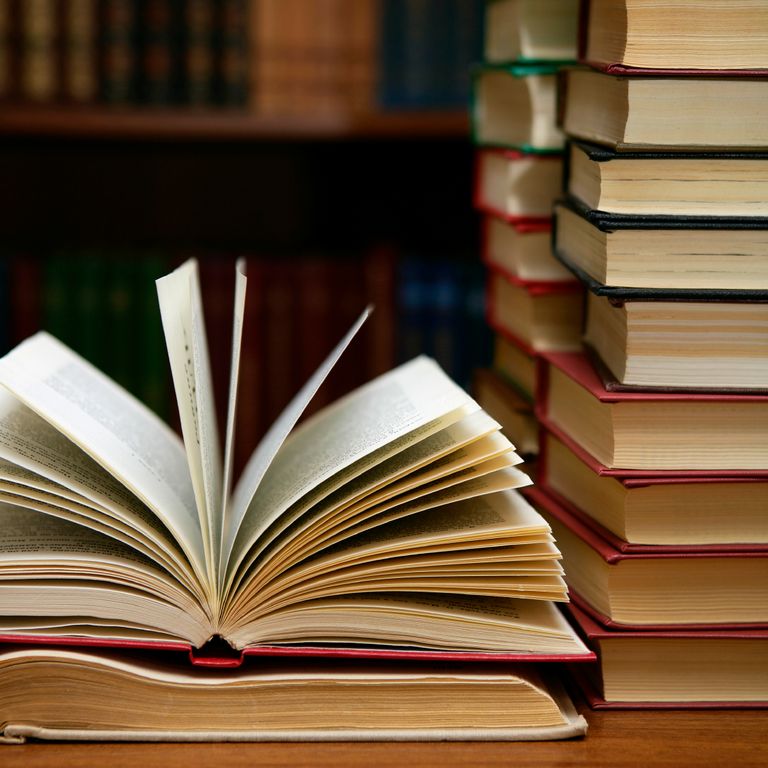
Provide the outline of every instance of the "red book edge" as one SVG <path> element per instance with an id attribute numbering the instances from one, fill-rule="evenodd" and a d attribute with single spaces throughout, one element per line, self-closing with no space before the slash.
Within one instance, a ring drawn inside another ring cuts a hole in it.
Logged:
<path id="1" fill-rule="evenodd" d="M 498 275 L 508 282 L 523 289 L 533 298 L 543 295 L 581 293 L 582 285 L 577 281 L 532 281 L 521 278 L 509 270 L 489 260 L 485 251 L 482 256 L 482 260 L 489 272 L 489 276 Z"/>
<path id="2" fill-rule="evenodd" d="M 192 666 L 216 668 L 238 668 L 247 656 L 266 658 L 326 658 L 375 659 L 411 661 L 512 662 L 567 662 L 572 663 L 596 660 L 594 652 L 563 654 L 542 654 L 515 652 L 474 652 L 423 650 L 410 650 L 391 648 L 372 649 L 367 648 L 314 646 L 298 646 L 290 647 L 265 645 L 247 647 L 240 651 L 232 650 L 231 654 L 207 654 L 205 648 L 199 649 L 180 641 L 131 641 L 119 639 L 104 639 L 61 636 L 55 637 L 46 636 L 2 634 L 0 638 L 0 643 L 20 645 L 78 647 L 86 649 L 144 650 L 185 652 Z"/>
<path id="3" fill-rule="evenodd" d="M 670 78 L 679 77 L 715 77 L 719 79 L 738 78 L 768 78 L 768 69 L 752 68 L 728 69 L 706 68 L 699 69 L 691 68 L 662 68 L 640 67 L 627 65 L 617 62 L 599 62 L 580 57 L 578 61 L 581 64 L 610 75 L 636 77 L 654 76 Z"/>

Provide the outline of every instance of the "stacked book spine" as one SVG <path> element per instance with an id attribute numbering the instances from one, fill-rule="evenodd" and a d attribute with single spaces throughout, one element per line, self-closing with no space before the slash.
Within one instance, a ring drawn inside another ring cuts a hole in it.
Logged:
<path id="1" fill-rule="evenodd" d="M 536 357 L 546 351 L 578 349 L 583 308 L 583 290 L 579 281 L 551 255 L 552 206 L 561 191 L 564 137 L 556 125 L 556 81 L 559 71 L 576 57 L 578 3 L 574 0 L 550 0 L 536 3 L 525 0 L 490 0 L 486 5 L 484 61 L 475 68 L 473 80 L 472 124 L 476 155 L 474 205 L 482 218 L 481 257 L 487 269 L 486 307 L 488 323 L 494 335 L 493 368 L 477 372 L 474 389 L 480 401 L 496 416 L 526 459 L 526 468 L 533 473 L 539 448 L 539 430 L 534 413 Z"/>
<path id="2" fill-rule="evenodd" d="M 745 46 L 741 6 L 722 13 L 717 30 L 700 28 L 707 18 L 688 17 L 670 44 L 668 26 L 675 3 L 612 3 L 626 8 L 624 15 L 606 13 L 606 2 L 585 3 L 580 32 L 582 67 L 569 69 L 560 78 L 561 121 L 567 136 L 565 198 L 555 205 L 555 255 L 588 289 L 582 351 L 548 354 L 539 368 L 537 410 L 543 429 L 537 488 L 530 496 L 550 520 L 562 552 L 573 603 L 572 617 L 599 656 L 592 673 L 577 676 L 593 707 L 705 707 L 756 708 L 768 706 L 768 317 L 768 284 L 764 275 L 768 230 L 766 195 L 768 130 L 754 121 L 768 101 L 767 60 L 756 70 L 754 57 L 734 60 L 729 35 Z M 624 49 L 606 52 L 599 46 L 608 39 L 625 39 Z M 760 51 L 759 27 L 753 27 L 753 49 Z M 633 25 L 640 17 L 645 25 L 642 40 Z"/>

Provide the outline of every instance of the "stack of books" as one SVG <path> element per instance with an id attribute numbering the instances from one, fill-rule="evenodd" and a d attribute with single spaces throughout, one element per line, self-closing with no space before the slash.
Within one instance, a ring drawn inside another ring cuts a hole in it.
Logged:
<path id="1" fill-rule="evenodd" d="M 226 438 L 220 452 L 197 261 L 191 260 L 156 282 L 160 310 L 184 442 L 141 403 L 51 335 L 38 332 L 0 359 L 2 482 L 0 486 L 0 711 L 4 712 L 0 741 L 17 742 L 28 738 L 149 740 L 536 739 L 582 736 L 587 726 L 544 663 L 594 659 L 554 603 L 568 599 L 559 554 L 548 524 L 517 490 L 531 483 L 517 467 L 520 459 L 495 422 L 429 358 L 418 357 L 374 379 L 295 426 L 310 401 L 366 322 L 368 309 L 360 315 L 275 421 L 232 488 L 234 427 L 247 289 L 244 259 L 235 271 Z"/>
<path id="2" fill-rule="evenodd" d="M 768 707 L 768 283 L 765 275 L 768 240 L 768 82 L 767 3 L 689 3 L 591 0 L 582 19 L 580 59 L 592 68 L 573 68 L 561 77 L 562 123 L 568 138 L 565 199 L 555 206 L 555 255 L 589 288 L 583 352 L 549 354 L 540 375 L 539 418 L 545 427 L 538 488 L 531 496 L 550 521 L 562 551 L 574 604 L 573 619 L 599 655 L 599 665 L 580 679 L 595 706 Z"/>
<path id="3" fill-rule="evenodd" d="M 475 206 L 482 216 L 482 258 L 488 269 L 487 296 L 487 320 L 495 336 L 493 368 L 477 372 L 474 389 L 479 399 L 501 423 L 526 460 L 526 467 L 532 471 L 538 451 L 538 427 L 533 410 L 537 353 L 579 348 L 584 292 L 579 282 L 550 253 L 552 205 L 561 192 L 564 138 L 556 123 L 556 78 L 559 70 L 576 56 L 578 6 L 577 0 L 550 0 L 541 3 L 528 0 L 491 0 L 487 3 L 484 60 L 474 73 L 472 120 L 476 154 Z"/>

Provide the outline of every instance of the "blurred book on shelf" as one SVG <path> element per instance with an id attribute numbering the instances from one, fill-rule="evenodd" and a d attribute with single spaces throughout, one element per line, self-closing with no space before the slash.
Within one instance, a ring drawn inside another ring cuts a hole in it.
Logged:
<path id="1" fill-rule="evenodd" d="M 482 57 L 484 0 L 187 0 L 144 0 L 140 4 L 123 0 L 52 0 L 0 0 L 0 99 L 17 105 L 80 106 L 84 105 L 236 111 L 266 116 L 317 118 L 368 114 L 391 110 L 462 110 L 469 99 L 469 66 Z"/>

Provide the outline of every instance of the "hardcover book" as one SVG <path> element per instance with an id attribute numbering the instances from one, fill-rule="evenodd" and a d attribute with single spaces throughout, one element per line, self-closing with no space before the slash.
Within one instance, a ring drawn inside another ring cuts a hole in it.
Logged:
<path id="1" fill-rule="evenodd" d="M 560 193 L 562 182 L 562 161 L 558 155 L 539 155 L 510 150 L 498 150 L 487 149 L 476 152 L 475 208 L 512 222 L 549 222 L 553 203 Z"/>
<path id="2" fill-rule="evenodd" d="M 763 257 L 765 233 L 768 228 L 768 219 L 761 217 L 698 217 L 607 214 L 585 208 L 573 199 L 556 203 L 554 218 L 554 254 L 596 293 L 621 298 L 697 299 L 705 297 L 736 300 L 765 299 L 768 286 L 768 268 Z"/>
<path id="3" fill-rule="evenodd" d="M 765 31 L 768 27 L 768 5 L 762 0 L 732 0 L 724 6 L 704 0 L 693 0 L 683 3 L 666 0 L 651 2 L 647 0 L 583 0 L 580 34 L 580 57 L 585 63 L 619 74 L 661 72 L 673 70 L 688 71 L 692 74 L 726 71 L 748 75 L 768 71 L 767 37 Z"/>
<path id="4" fill-rule="evenodd" d="M 489 265 L 491 269 L 488 280 L 488 322 L 492 329 L 510 339 L 530 354 L 547 350 L 575 350 L 580 348 L 583 306 L 583 295 L 580 285 L 571 283 L 530 283 L 521 280 L 494 265 Z"/>
<path id="5" fill-rule="evenodd" d="M 546 221 L 510 221 L 488 214 L 483 220 L 482 247 L 483 261 L 489 266 L 495 267 L 517 279 L 531 283 L 574 282 L 573 274 L 553 256 L 551 250 L 551 229 L 549 217 Z"/>
<path id="6" fill-rule="evenodd" d="M 527 65 L 483 65 L 476 68 L 473 73 L 472 129 L 474 142 L 479 145 L 521 150 L 526 152 L 557 153 L 562 151 L 564 144 L 562 132 L 556 125 L 556 77 L 559 67 L 551 62 Z"/>
<path id="7" fill-rule="evenodd" d="M 768 543 L 768 528 L 764 512 L 768 505 L 768 480 L 755 477 L 682 476 L 678 477 L 648 477 L 644 478 L 602 475 L 598 466 L 585 455 L 581 455 L 547 430 L 542 431 L 536 483 L 550 496 L 619 551 L 628 553 L 651 552 L 660 545 L 684 551 L 689 548 L 748 550 L 764 548 Z"/>
<path id="8" fill-rule="evenodd" d="M 559 86 L 560 114 L 562 129 L 571 137 L 612 147 L 618 150 L 762 150 L 768 143 L 768 77 L 743 78 L 722 76 L 716 77 L 649 76 L 622 77 L 588 69 L 563 70 Z"/>
<path id="9" fill-rule="evenodd" d="M 579 0 L 490 0 L 486 5 L 484 59 L 493 63 L 509 62 L 574 61 L 577 54 Z"/>
<path id="10" fill-rule="evenodd" d="M 608 391 L 584 352 L 543 352 L 538 381 L 537 416 L 544 425 L 581 455 L 588 453 L 601 468 L 601 474 L 648 477 L 705 475 L 714 476 L 768 476 L 768 447 L 765 437 L 768 426 L 768 396 L 756 393 L 647 391 L 643 390 Z"/>
<path id="11" fill-rule="evenodd" d="M 647 551 L 631 553 L 619 551 L 540 488 L 532 487 L 524 493 L 549 522 L 561 549 L 572 600 L 606 626 L 640 630 L 677 627 L 694 628 L 768 628 L 768 547 L 746 550 L 727 548 L 698 550 L 659 546 Z"/>
<path id="12" fill-rule="evenodd" d="M 570 142 L 565 155 L 565 191 L 588 208 L 610 213 L 654 216 L 704 216 L 725 217 L 768 216 L 768 152 L 617 152 L 609 148 L 583 142 Z"/>
<path id="13" fill-rule="evenodd" d="M 194 670 L 172 654 L 87 653 L 79 650 L 14 648 L 0 653 L 0 707 L 3 713 L 1 743 L 18 744 L 28 739 L 136 741 L 227 741 L 532 740 L 568 738 L 585 734 L 586 722 L 575 709 L 556 679 L 531 665 L 409 665 L 380 662 L 279 662 L 269 665 L 248 663 L 235 670 Z"/>
<path id="14" fill-rule="evenodd" d="M 221 460 L 196 261 L 189 261 L 156 283 L 184 442 L 148 409 L 53 337 L 40 332 L 0 359 L 0 457 L 2 461 L 0 553 L 12 579 L 2 585 L 0 632 L 7 641 L 188 648 L 222 637 L 236 662 L 243 653 L 294 653 L 298 644 L 305 654 L 373 654 L 423 658 L 448 652 L 455 658 L 584 658 L 584 649 L 551 601 L 567 599 L 557 551 L 546 523 L 515 490 L 531 481 L 515 467 L 521 461 L 492 419 L 430 360 L 420 357 L 373 380 L 293 428 L 308 403 L 366 319 L 364 312 L 279 416 L 251 456 L 231 494 L 233 429 L 247 278 L 237 271 L 225 441 Z"/>
<path id="15" fill-rule="evenodd" d="M 661 630 L 637 632 L 606 628 L 577 606 L 569 604 L 567 611 L 598 657 L 597 665 L 571 669 L 592 709 L 726 709 L 755 709 L 768 707 L 768 630 L 711 629 L 707 630 Z"/>
<path id="16" fill-rule="evenodd" d="M 670 389 L 751 391 L 768 394 L 768 291 L 761 302 L 729 301 L 643 301 L 638 299 L 619 302 L 590 292 L 587 297 L 584 342 L 594 351 L 613 377 L 622 385 Z"/>

